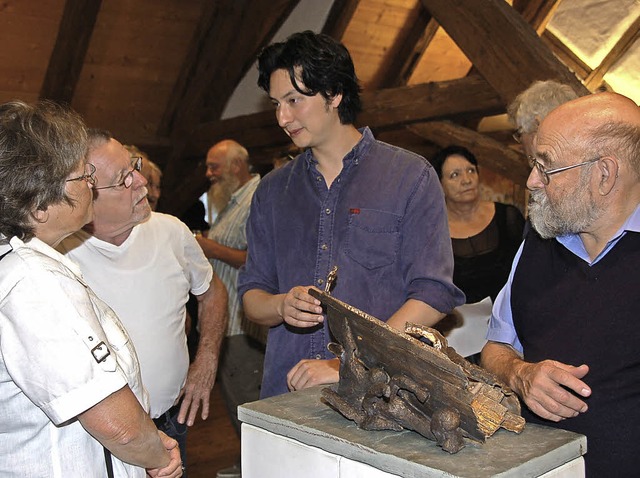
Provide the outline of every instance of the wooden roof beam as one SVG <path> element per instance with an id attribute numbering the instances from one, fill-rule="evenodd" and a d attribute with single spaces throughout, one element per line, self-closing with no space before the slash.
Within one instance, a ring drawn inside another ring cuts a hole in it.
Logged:
<path id="1" fill-rule="evenodd" d="M 507 104 L 534 81 L 552 79 L 571 85 L 577 93 L 585 95 L 588 91 L 570 70 L 558 60 L 545 45 L 530 25 L 504 0 L 421 0 L 423 4 L 457 44 L 477 69 Z"/>
<path id="2" fill-rule="evenodd" d="M 609 70 L 628 50 L 640 36 L 640 17 L 638 17 L 626 31 L 602 61 L 599 66 L 594 69 L 588 76 L 585 81 L 586 86 L 592 91 L 598 88 L 602 83 L 604 77 Z"/>
<path id="3" fill-rule="evenodd" d="M 515 0 L 513 3 L 513 8 L 520 12 L 525 21 L 540 35 L 544 32 L 548 23 L 553 16 L 561 1 L 562 0 Z"/>
<path id="4" fill-rule="evenodd" d="M 254 2 L 250 0 L 224 0 L 213 2 L 205 2 L 203 15 L 182 68 L 180 75 L 160 126 L 159 134 L 180 137 L 192 127 L 202 121 L 205 114 L 208 119 L 218 119 L 226 103 L 238 83 L 252 64 L 261 48 L 268 44 L 277 30 L 300 0 L 272 0 L 268 2 Z M 253 25 L 253 28 L 236 31 L 238 25 Z M 221 46 L 220 39 L 233 39 L 230 43 Z"/>
<path id="5" fill-rule="evenodd" d="M 550 31 L 546 30 L 542 35 L 541 39 L 556 56 L 572 71 L 582 80 L 586 79 L 591 72 L 591 68 L 585 63 L 553 34 Z"/>
<path id="6" fill-rule="evenodd" d="M 439 26 L 422 4 L 417 4 L 417 11 L 410 15 L 410 24 L 407 28 L 407 32 L 403 39 L 402 44 L 392 56 L 391 54 L 391 60 L 386 68 L 379 75 L 383 80 L 380 81 L 379 88 L 385 88 L 406 85 L 427 48 L 436 33 Z"/>
<path id="7" fill-rule="evenodd" d="M 361 0 L 335 0 L 328 15 L 327 19 L 321 33 L 326 34 L 337 40 L 341 41 L 345 31 L 351 20 Z"/>
<path id="8" fill-rule="evenodd" d="M 362 93 L 363 111 L 358 119 L 358 124 L 367 125 L 373 128 L 383 129 L 416 122 L 470 115 L 490 115 L 504 112 L 505 104 L 482 77 L 476 76 L 461 79 L 408 86 Z M 195 129 L 186 150 L 187 155 L 203 154 L 211 143 L 226 137 L 233 132 L 234 138 L 248 148 L 260 148 L 286 144 L 290 141 L 277 124 L 272 110 L 259 113 L 202 124 Z"/>
<path id="9" fill-rule="evenodd" d="M 101 5 L 101 0 L 66 0 L 55 44 L 51 54 L 43 83 L 39 95 L 40 99 L 48 99 L 63 103 L 70 104 L 73 98 Z"/>
<path id="10" fill-rule="evenodd" d="M 501 143 L 482 134 L 447 121 L 435 121 L 407 126 L 408 129 L 428 141 L 443 147 L 453 144 L 461 144 L 472 150 L 482 165 L 517 184 L 525 184 L 530 172 L 526 159 L 523 155 L 512 150 Z"/>

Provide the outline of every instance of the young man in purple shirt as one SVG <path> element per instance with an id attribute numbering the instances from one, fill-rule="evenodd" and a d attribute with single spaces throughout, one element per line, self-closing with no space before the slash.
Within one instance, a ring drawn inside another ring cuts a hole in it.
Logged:
<path id="1" fill-rule="evenodd" d="M 310 286 L 322 287 L 333 266 L 338 266 L 338 277 L 331 294 L 403 331 L 406 321 L 432 326 L 456 306 L 464 303 L 464 294 L 452 284 L 453 261 L 443 196 L 437 175 L 425 159 L 413 153 L 375 140 L 369 128 L 357 129 L 353 124 L 360 109 L 359 87 L 352 60 L 345 47 L 328 36 L 307 31 L 290 36 L 285 42 L 273 44 L 264 49 L 259 58 L 259 86 L 266 91 L 275 107 L 277 121 L 296 145 L 306 150 L 290 163 L 265 177 L 254 195 L 248 226 L 248 258 L 238 280 L 238 290 L 243 299 L 246 314 L 251 320 L 270 327 L 261 394 L 262 398 L 338 380 L 339 360 L 326 350 L 331 338 L 318 301 L 307 293 Z"/>

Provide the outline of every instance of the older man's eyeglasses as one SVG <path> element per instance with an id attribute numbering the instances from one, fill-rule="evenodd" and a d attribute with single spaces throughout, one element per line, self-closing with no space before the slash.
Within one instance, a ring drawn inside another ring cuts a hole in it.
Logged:
<path id="1" fill-rule="evenodd" d="M 96 168 L 93 164 L 89 163 L 85 163 L 85 174 L 77 177 L 71 178 L 66 180 L 66 182 L 75 181 L 85 180 L 91 184 L 95 185 L 96 180 L 95 176 Z"/>
<path id="2" fill-rule="evenodd" d="M 532 169 L 535 168 L 538 172 L 542 180 L 543 184 L 548 185 L 550 181 L 549 176 L 565 171 L 575 168 L 579 167 L 599 161 L 600 157 L 594 159 L 579 163 L 568 166 L 547 170 L 542 164 L 538 162 L 536 158 L 532 156 L 528 156 L 529 165 Z"/>
<path id="3" fill-rule="evenodd" d="M 513 132 L 512 136 L 514 140 L 518 143 L 522 143 L 522 140 L 523 132 L 522 128 L 519 128 Z"/>
<path id="4" fill-rule="evenodd" d="M 97 187 L 93 188 L 96 190 L 108 189 L 113 188 L 130 188 L 133 183 L 133 175 L 135 171 L 140 172 L 142 167 L 142 156 L 137 156 L 132 158 L 132 162 L 133 166 L 131 170 L 124 176 L 121 182 L 113 185 Z"/>

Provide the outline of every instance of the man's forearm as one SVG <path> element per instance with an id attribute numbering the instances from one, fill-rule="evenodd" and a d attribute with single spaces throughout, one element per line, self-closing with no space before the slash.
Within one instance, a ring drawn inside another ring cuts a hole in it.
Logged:
<path id="1" fill-rule="evenodd" d="M 78 416 L 79 421 L 85 429 L 114 455 L 123 461 L 145 468 L 160 468 L 166 466 L 169 462 L 170 458 L 162 442 L 155 426 L 147 414 L 142 408 L 131 390 L 125 386 Z"/>
<path id="2" fill-rule="evenodd" d="M 210 360 L 213 358 L 217 364 L 222 341 L 225 335 L 228 321 L 228 296 L 226 288 L 215 272 L 209 288 L 204 294 L 197 296 L 198 304 L 198 320 L 200 331 L 200 337 L 196 356 L 196 360 Z"/>
<path id="3" fill-rule="evenodd" d="M 481 355 L 481 363 L 484 368 L 498 377 L 503 382 L 515 391 L 519 393 L 518 386 L 518 382 L 516 378 L 519 365 L 523 364 L 523 360 L 517 351 L 508 345 L 489 341 L 483 348 Z"/>
<path id="4" fill-rule="evenodd" d="M 409 322 L 420 325 L 431 327 L 441 320 L 445 315 L 427 304 L 421 301 L 413 299 L 409 299 L 388 319 L 387 324 L 396 329 L 404 332 L 405 324 Z"/>
<path id="5" fill-rule="evenodd" d="M 271 294 L 259 289 L 253 289 L 246 292 L 243 297 L 243 305 L 246 316 L 252 321 L 261 325 L 270 326 L 278 325 L 284 321 L 281 312 L 285 294 Z"/>
<path id="6" fill-rule="evenodd" d="M 230 265 L 235 268 L 239 268 L 246 263 L 247 251 L 245 250 L 236 249 L 225 246 L 215 241 L 199 235 L 196 239 L 208 259 L 218 259 Z"/>

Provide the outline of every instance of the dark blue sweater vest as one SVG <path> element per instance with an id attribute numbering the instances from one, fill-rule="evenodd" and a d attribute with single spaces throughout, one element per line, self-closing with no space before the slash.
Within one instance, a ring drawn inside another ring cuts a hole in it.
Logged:
<path id="1" fill-rule="evenodd" d="M 604 258 L 591 267 L 555 240 L 543 240 L 532 230 L 528 235 L 513 280 L 511 303 L 516 331 L 523 346 L 525 360 L 532 362 L 551 359 L 575 366 L 586 364 L 591 368 L 583 380 L 592 388 L 592 396 L 585 400 L 590 409 L 577 417 L 557 423 L 544 420 L 525 410 L 527 420 L 573 431 L 586 435 L 588 452 L 585 457 L 588 476 L 640 476 L 640 234 L 628 232 Z"/>

